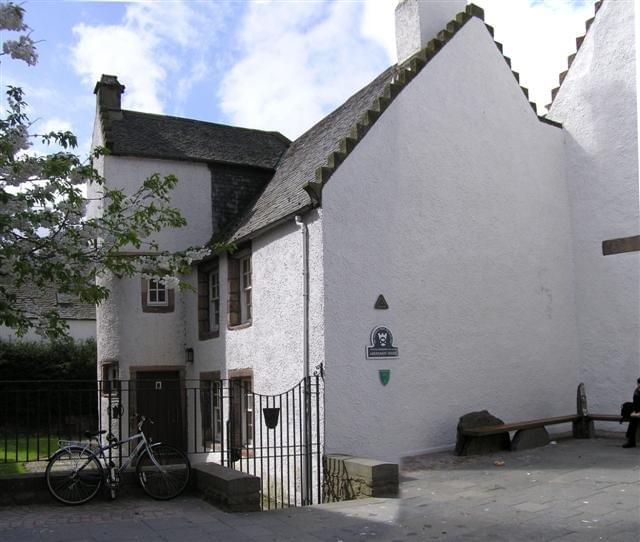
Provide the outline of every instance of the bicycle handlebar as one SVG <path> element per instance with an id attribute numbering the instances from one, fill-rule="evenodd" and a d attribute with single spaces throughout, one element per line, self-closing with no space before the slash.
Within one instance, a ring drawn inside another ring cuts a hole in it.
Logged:
<path id="1" fill-rule="evenodd" d="M 145 416 L 143 415 L 137 414 L 135 415 L 141 419 L 138 423 L 137 427 L 139 432 L 142 431 L 142 427 L 144 423 L 148 421 L 149 423 L 154 424 L 153 420 L 149 419 Z"/>

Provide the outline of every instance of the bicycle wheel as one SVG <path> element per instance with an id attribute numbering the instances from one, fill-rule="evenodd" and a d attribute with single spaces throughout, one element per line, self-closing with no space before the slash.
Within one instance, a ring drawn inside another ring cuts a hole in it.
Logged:
<path id="1" fill-rule="evenodd" d="M 176 497 L 182 493 L 188 484 L 191 470 L 189 461 L 185 454 L 179 450 L 170 446 L 160 444 L 150 449 L 152 457 L 147 450 L 140 456 L 136 469 L 136 474 L 144 491 L 154 499 L 163 500 L 168 500 Z"/>
<path id="2" fill-rule="evenodd" d="M 103 469 L 97 457 L 87 449 L 79 448 L 67 448 L 59 450 L 51 457 L 47 466 L 45 476 L 48 489 L 54 498 L 63 503 L 73 505 L 85 503 L 94 497 L 101 488 L 103 481 Z"/>

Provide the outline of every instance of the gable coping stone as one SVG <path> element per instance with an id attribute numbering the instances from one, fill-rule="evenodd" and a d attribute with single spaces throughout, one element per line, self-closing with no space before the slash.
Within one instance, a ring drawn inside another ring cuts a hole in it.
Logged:
<path id="1" fill-rule="evenodd" d="M 550 109 L 572 65 L 592 25 L 596 18 L 598 12 L 602 5 L 604 0 L 600 0 L 594 3 L 594 16 L 588 19 L 585 23 L 585 34 L 576 38 L 576 52 L 568 56 L 567 61 L 567 70 L 566 70 L 559 74 L 559 85 L 551 90 L 551 102 L 545 106 Z"/>

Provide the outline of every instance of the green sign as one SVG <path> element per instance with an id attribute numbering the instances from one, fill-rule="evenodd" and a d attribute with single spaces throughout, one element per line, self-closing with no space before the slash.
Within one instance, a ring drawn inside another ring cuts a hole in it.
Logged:
<path id="1" fill-rule="evenodd" d="M 388 384 L 390 377 L 390 370 L 388 369 L 383 369 L 379 370 L 379 377 L 381 382 L 384 387 Z"/>

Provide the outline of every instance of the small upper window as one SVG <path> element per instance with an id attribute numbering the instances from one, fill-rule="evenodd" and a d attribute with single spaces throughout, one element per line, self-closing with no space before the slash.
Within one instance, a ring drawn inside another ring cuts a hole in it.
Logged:
<path id="1" fill-rule="evenodd" d="M 164 313 L 173 312 L 175 304 L 175 290 L 172 288 L 168 288 L 164 280 L 160 278 L 155 278 L 145 279 L 143 278 L 141 282 L 141 293 L 142 311 L 148 313 Z"/>
<path id="2" fill-rule="evenodd" d="M 147 293 L 147 304 L 150 306 L 168 306 L 168 300 L 167 289 L 164 280 L 160 279 L 152 278 L 149 282 Z"/>

